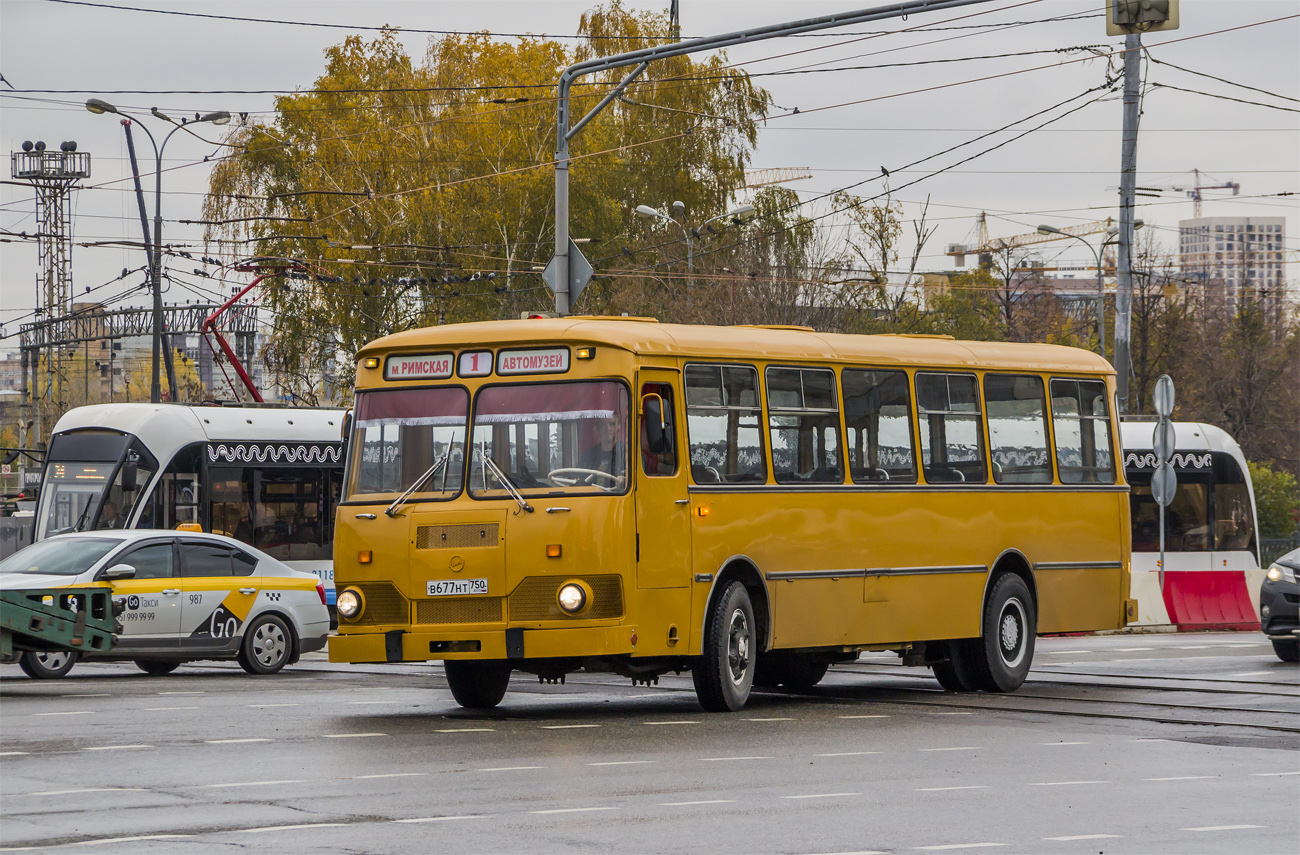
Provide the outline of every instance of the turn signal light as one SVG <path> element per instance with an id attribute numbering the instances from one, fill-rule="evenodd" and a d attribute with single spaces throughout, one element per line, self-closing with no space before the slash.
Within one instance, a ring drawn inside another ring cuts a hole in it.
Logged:
<path id="1" fill-rule="evenodd" d="M 546 548 L 546 554 L 548 558 L 557 558 L 561 556 L 562 550 L 561 544 L 548 544 Z"/>
<path id="2" fill-rule="evenodd" d="M 372 357 L 370 358 L 366 358 L 363 362 L 363 367 L 367 369 L 374 369 L 379 367 L 379 359 Z"/>
<path id="3" fill-rule="evenodd" d="M 702 507 L 697 508 L 697 512 L 700 517 L 704 517 L 708 516 L 710 512 L 709 508 L 705 506 L 700 506 Z"/>
<path id="4" fill-rule="evenodd" d="M 575 352 L 576 358 L 580 360 L 588 360 L 594 358 L 595 352 L 595 347 L 586 347 L 584 348 L 578 348 Z"/>
<path id="5" fill-rule="evenodd" d="M 368 550 L 358 552 L 358 562 L 361 564 L 368 564 L 372 563 L 372 551 Z"/>

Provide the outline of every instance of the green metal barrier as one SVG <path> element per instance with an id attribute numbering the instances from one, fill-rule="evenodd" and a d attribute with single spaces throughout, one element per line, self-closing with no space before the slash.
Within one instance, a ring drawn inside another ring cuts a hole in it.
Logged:
<path id="1" fill-rule="evenodd" d="M 0 662 L 9 663 L 16 661 L 22 652 L 63 650 L 103 652 L 115 646 L 121 629 L 109 589 L 93 587 L 6 591 L 0 592 Z"/>

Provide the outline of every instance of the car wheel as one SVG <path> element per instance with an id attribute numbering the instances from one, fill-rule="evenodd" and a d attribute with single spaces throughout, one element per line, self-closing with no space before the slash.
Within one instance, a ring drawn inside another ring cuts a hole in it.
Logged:
<path id="1" fill-rule="evenodd" d="M 154 660 L 135 660 L 134 663 L 139 669 L 150 675 L 159 676 L 169 674 L 178 668 L 181 663 L 176 661 Z"/>
<path id="2" fill-rule="evenodd" d="M 507 690 L 512 669 L 508 662 L 499 660 L 448 660 L 443 663 L 446 678 L 453 697 L 460 706 L 472 709 L 490 709 L 496 707 L 502 700 Z"/>
<path id="3" fill-rule="evenodd" d="M 238 662 L 247 673 L 257 675 L 270 675 L 278 672 L 289 662 L 293 648 L 293 634 L 283 620 L 275 615 L 263 615 L 254 620 L 246 629 L 238 657 Z"/>
<path id="4" fill-rule="evenodd" d="M 20 668 L 30 677 L 34 679 L 56 679 L 64 677 L 72 668 L 78 658 L 78 653 L 74 651 L 25 651 L 19 659 Z"/>
<path id="5" fill-rule="evenodd" d="M 1275 653 L 1280 660 L 1286 662 L 1296 662 L 1300 661 L 1300 639 L 1274 639 L 1272 643 Z"/>
<path id="6" fill-rule="evenodd" d="M 733 580 L 716 601 L 706 629 L 702 655 L 692 664 L 692 678 L 701 707 L 710 712 L 740 711 L 747 702 L 755 675 L 757 659 L 757 643 L 753 610 L 749 595 L 743 584 Z"/>
<path id="7" fill-rule="evenodd" d="M 968 642 L 978 687 L 990 692 L 1002 693 L 1014 691 L 1021 686 L 1027 677 L 1032 663 L 1036 637 L 1036 615 L 1032 598 L 1027 585 L 1019 576 L 1007 572 L 996 580 L 985 604 L 982 637 Z"/>

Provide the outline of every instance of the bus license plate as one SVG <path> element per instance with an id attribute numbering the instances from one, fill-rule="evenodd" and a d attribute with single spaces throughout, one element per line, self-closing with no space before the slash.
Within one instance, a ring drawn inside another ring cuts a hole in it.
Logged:
<path id="1" fill-rule="evenodd" d="M 427 596 L 435 596 L 483 594 L 488 593 L 488 579 L 459 579 L 453 580 L 427 581 Z"/>

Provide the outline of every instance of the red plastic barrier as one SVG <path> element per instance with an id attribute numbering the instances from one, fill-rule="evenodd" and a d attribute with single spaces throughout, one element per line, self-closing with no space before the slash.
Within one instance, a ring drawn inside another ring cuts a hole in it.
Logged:
<path id="1" fill-rule="evenodd" d="M 1181 630 L 1227 629 L 1242 630 L 1259 629 L 1259 622 L 1251 603 L 1243 571 L 1169 571 L 1164 574 L 1163 598 L 1171 620 Z"/>

